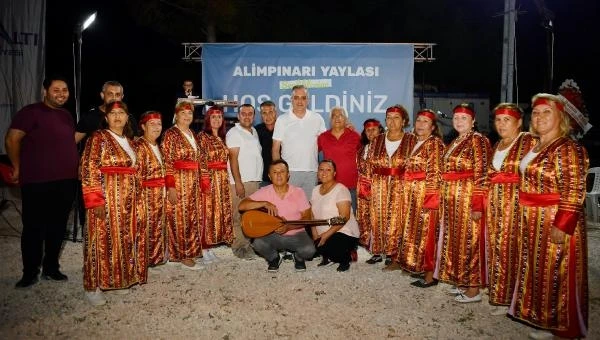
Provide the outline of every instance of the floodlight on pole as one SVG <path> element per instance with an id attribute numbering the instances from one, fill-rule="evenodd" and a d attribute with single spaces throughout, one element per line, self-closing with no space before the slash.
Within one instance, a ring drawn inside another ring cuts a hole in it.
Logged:
<path id="1" fill-rule="evenodd" d="M 95 11 L 85 19 L 82 23 L 78 23 L 74 28 L 75 40 L 73 44 L 74 70 L 74 78 L 75 100 L 75 106 L 76 120 L 79 121 L 80 117 L 81 72 L 82 38 L 83 31 L 89 27 L 95 20 L 97 15 L 97 11 Z"/>
<path id="2" fill-rule="evenodd" d="M 74 82 L 76 122 L 79 122 L 80 116 L 81 83 L 82 45 L 82 39 L 83 31 L 89 27 L 95 20 L 97 15 L 96 10 L 81 23 L 77 23 L 74 29 L 73 54 L 74 66 Z M 73 242 L 77 241 L 78 218 L 79 204 L 77 196 L 79 195 L 79 190 L 75 190 L 75 211 L 73 219 Z M 83 239 L 84 233 L 82 229 L 81 234 Z"/>
<path id="3" fill-rule="evenodd" d="M 95 12 L 89 16 L 84 22 L 82 26 L 82 31 L 86 29 L 94 22 L 96 18 L 97 12 Z"/>

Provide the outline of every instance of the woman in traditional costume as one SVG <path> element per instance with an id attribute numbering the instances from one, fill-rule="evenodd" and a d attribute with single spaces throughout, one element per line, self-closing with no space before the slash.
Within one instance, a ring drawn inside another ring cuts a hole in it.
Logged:
<path id="1" fill-rule="evenodd" d="M 165 210 L 166 214 L 166 224 L 168 243 L 169 261 L 179 263 L 182 268 L 197 270 L 203 269 L 204 265 L 194 260 L 202 255 L 200 234 L 202 219 L 200 207 L 201 203 L 199 162 L 202 151 L 190 127 L 193 119 L 193 112 L 194 108 L 191 103 L 183 101 L 176 106 L 173 126 L 165 131 L 161 145 L 162 154 L 164 158 L 165 172 L 165 184 L 167 188 L 167 198 Z"/>
<path id="2" fill-rule="evenodd" d="M 150 267 L 165 263 L 167 259 L 167 236 L 165 222 L 165 202 L 166 198 L 164 161 L 157 141 L 162 131 L 162 117 L 160 113 L 155 111 L 148 111 L 140 116 L 140 125 L 143 135 L 136 140 L 135 146 L 139 169 L 141 183 L 140 200 L 140 224 L 147 233 L 147 248 L 142 255 L 147 257 L 147 262 Z"/>
<path id="3" fill-rule="evenodd" d="M 131 142 L 132 132 L 129 124 L 127 107 L 121 100 L 107 104 L 104 118 L 101 123 L 102 130 L 95 131 L 86 144 L 81 163 L 81 175 L 84 204 L 87 210 L 84 246 L 83 281 L 86 299 L 95 307 L 106 303 L 103 291 L 110 290 L 122 294 L 128 293 L 131 285 L 146 282 L 145 270 L 146 262 L 138 262 L 145 257 L 137 257 L 138 250 L 145 248 L 145 242 L 143 226 L 138 226 L 136 216 L 139 185 L 137 174 L 137 158 Z"/>
<path id="4" fill-rule="evenodd" d="M 522 111 L 517 105 L 508 103 L 501 103 L 494 110 L 494 127 L 500 138 L 494 147 L 493 156 L 489 169 L 490 185 L 488 195 L 488 204 L 486 208 L 487 228 L 487 239 L 489 303 L 497 307 L 492 310 L 491 315 L 506 315 L 511 301 L 517 274 L 517 267 L 520 259 L 519 248 L 520 240 L 518 236 L 520 229 L 520 216 L 518 199 L 519 175 L 519 164 L 521 160 L 535 145 L 536 139 L 529 133 L 521 132 L 522 122 Z"/>
<path id="5" fill-rule="evenodd" d="M 223 243 L 230 245 L 233 240 L 232 201 L 230 193 L 227 165 L 229 151 L 225 143 L 225 121 L 223 115 L 223 108 L 214 106 L 206 111 L 203 131 L 198 134 L 199 145 L 203 151 L 203 157 L 201 161 L 202 190 L 204 194 L 201 206 L 204 217 L 202 237 L 205 264 L 219 260 L 210 248 Z"/>
<path id="6" fill-rule="evenodd" d="M 366 263 L 371 264 L 380 262 L 386 257 L 384 270 L 393 270 L 400 269 L 399 264 L 391 260 L 398 250 L 398 245 L 404 223 L 402 217 L 402 190 L 401 185 L 405 162 L 416 143 L 416 137 L 410 133 L 404 133 L 403 128 L 409 124 L 409 115 L 405 108 L 399 105 L 387 108 L 386 113 L 386 121 L 387 131 L 374 139 L 368 152 L 367 157 L 368 166 L 367 177 L 371 183 L 370 225 L 369 250 L 372 256 Z"/>
<path id="7" fill-rule="evenodd" d="M 539 137 L 539 142 L 523 159 L 520 164 L 521 176 L 519 198 L 521 218 L 521 250 L 514 293 L 509 312 L 512 316 L 541 329 L 530 334 L 531 338 L 539 339 L 550 338 L 554 335 L 567 338 L 586 337 L 588 324 L 587 238 L 583 205 L 586 189 L 586 176 L 590 162 L 585 148 L 568 137 L 571 127 L 569 115 L 565 111 L 565 105 L 569 105 L 556 96 L 547 94 L 536 94 L 532 100 L 532 114 L 530 131 Z"/>
<path id="8" fill-rule="evenodd" d="M 370 180 L 367 176 L 367 156 L 370 144 L 378 135 L 384 132 L 384 128 L 378 120 L 370 118 L 363 123 L 363 130 L 361 134 L 361 147 L 357 153 L 357 167 L 358 171 L 357 194 L 357 206 L 356 217 L 360 231 L 359 244 L 367 248 L 369 247 L 370 223 L 371 223 L 369 213 L 370 208 L 371 184 Z"/>
<path id="9" fill-rule="evenodd" d="M 474 130 L 475 120 L 475 111 L 467 104 L 460 104 L 453 109 L 453 127 L 459 134 L 447 147 L 443 158 L 440 213 L 441 217 L 440 234 L 437 251 L 438 253 L 434 277 L 442 281 L 455 285 L 448 293 L 456 294 L 455 301 L 465 303 L 481 301 L 480 287 L 486 285 L 485 238 L 484 198 L 488 188 L 488 170 L 491 153 L 489 139 Z"/>
<path id="10" fill-rule="evenodd" d="M 435 265 L 435 251 L 437 238 L 438 212 L 440 197 L 439 188 L 444 146 L 439 129 L 435 112 L 425 108 L 417 113 L 414 132 L 417 138 L 417 142 L 411 151 L 410 157 L 406 161 L 403 179 L 403 207 L 404 223 L 403 234 L 400 240 L 397 261 L 403 270 L 414 273 L 424 273 L 424 276 L 411 284 L 421 288 L 425 288 L 437 285 L 438 281 L 433 278 L 433 273 Z"/>

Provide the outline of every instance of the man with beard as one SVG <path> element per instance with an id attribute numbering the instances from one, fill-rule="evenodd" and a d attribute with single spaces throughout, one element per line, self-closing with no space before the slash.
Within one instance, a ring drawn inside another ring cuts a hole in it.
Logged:
<path id="1" fill-rule="evenodd" d="M 231 195 L 233 203 L 233 222 L 234 240 L 231 247 L 234 254 L 238 257 L 244 259 L 252 259 L 254 252 L 250 245 L 250 241 L 243 233 L 241 227 L 241 219 L 240 214 L 237 208 L 241 200 L 257 191 L 262 178 L 263 168 L 263 162 L 261 154 L 261 146 L 257 131 L 253 126 L 255 111 L 254 107 L 249 104 L 244 104 L 239 107 L 238 116 L 239 123 L 229 130 L 226 136 L 226 143 L 229 150 L 229 178 L 231 190 Z"/>
<path id="2" fill-rule="evenodd" d="M 68 217 L 74 198 L 77 174 L 78 156 L 74 137 L 75 129 L 72 115 L 62 107 L 70 97 L 66 80 L 61 77 L 51 77 L 44 80 L 43 102 L 29 105 L 20 110 L 14 117 L 5 139 L 6 150 L 13 167 L 12 180 L 20 184 L 22 199 L 22 217 L 23 229 L 21 237 L 21 247 L 23 266 L 23 277 L 16 283 L 16 288 L 26 288 L 38 282 L 39 267 L 42 266 L 42 278 L 47 280 L 66 281 L 68 277 L 59 271 L 59 256 Z"/>

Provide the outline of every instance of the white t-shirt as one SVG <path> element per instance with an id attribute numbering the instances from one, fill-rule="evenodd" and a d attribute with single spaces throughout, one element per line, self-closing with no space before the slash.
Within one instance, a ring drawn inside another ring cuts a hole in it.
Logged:
<path id="1" fill-rule="evenodd" d="M 272 138 L 281 142 L 281 157 L 288 163 L 290 171 L 309 171 L 316 172 L 318 167 L 318 152 L 317 139 L 320 134 L 326 130 L 325 123 L 320 114 L 307 110 L 304 118 L 299 118 L 291 111 L 279 117 L 276 121 Z"/>
<path id="2" fill-rule="evenodd" d="M 262 181 L 263 165 L 262 155 L 261 152 L 262 148 L 260 144 L 257 132 L 253 126 L 252 129 L 252 133 L 240 126 L 237 122 L 234 127 L 229 130 L 226 135 L 226 144 L 228 148 L 239 148 L 238 159 L 239 169 L 242 182 Z M 228 161 L 228 171 L 230 184 L 235 184 L 231 170 L 231 165 Z"/>
<path id="3" fill-rule="evenodd" d="M 351 203 L 351 196 L 349 191 L 342 183 L 337 183 L 331 191 L 324 195 L 319 192 L 321 185 L 316 186 L 313 190 L 311 198 L 311 208 L 315 219 L 327 219 L 339 216 L 340 214 L 337 208 L 337 202 L 346 201 Z M 342 228 L 337 232 L 341 232 L 349 236 L 359 238 L 359 228 L 353 211 L 350 212 L 350 218 Z M 331 227 L 327 225 L 322 225 L 316 227 L 319 234 L 321 234 Z"/>
<path id="4" fill-rule="evenodd" d="M 522 159 L 519 167 L 521 174 L 524 174 L 526 169 L 529 164 L 539 153 L 540 152 L 535 152 L 532 150 L 530 150 Z"/>

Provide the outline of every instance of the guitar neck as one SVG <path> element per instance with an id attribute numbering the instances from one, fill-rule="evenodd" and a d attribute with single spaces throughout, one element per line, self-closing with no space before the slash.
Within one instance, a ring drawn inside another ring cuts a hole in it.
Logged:
<path id="1" fill-rule="evenodd" d="M 282 221 L 282 224 L 291 225 L 301 225 L 305 226 L 322 225 L 329 225 L 329 220 L 323 219 L 319 219 L 321 220 L 294 220 Z"/>

